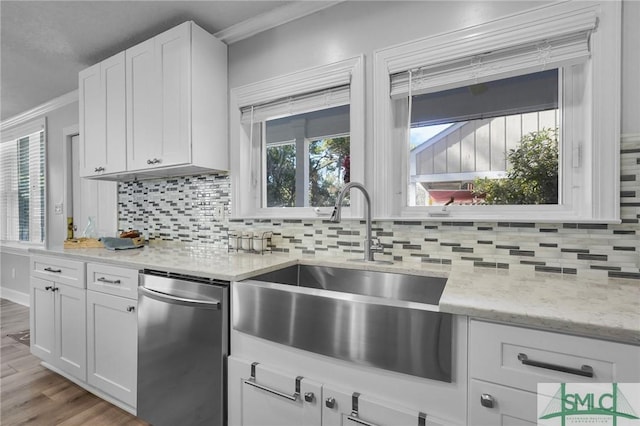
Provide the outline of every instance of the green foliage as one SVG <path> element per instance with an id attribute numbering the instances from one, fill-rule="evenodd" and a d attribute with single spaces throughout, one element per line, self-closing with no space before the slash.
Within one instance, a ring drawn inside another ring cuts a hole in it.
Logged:
<path id="1" fill-rule="evenodd" d="M 332 206 L 339 189 L 342 185 L 342 166 L 345 159 L 350 155 L 350 138 L 348 136 L 316 140 L 309 143 L 309 205 L 315 207 Z M 301 191 L 303 182 L 296 182 L 296 144 L 287 144 L 268 147 L 266 154 L 266 179 L 267 207 L 303 207 L 296 205 L 296 183 L 301 187 L 297 189 Z"/>
<path id="2" fill-rule="evenodd" d="M 310 205 L 315 207 L 330 206 L 335 205 L 335 199 L 339 190 L 342 185 L 341 172 L 341 167 L 344 160 L 350 153 L 350 137 L 336 137 L 338 138 L 323 139 L 312 142 L 309 147 L 309 159 L 310 165 L 309 180 L 309 195 Z"/>
<path id="3" fill-rule="evenodd" d="M 266 152 L 267 156 L 266 161 L 266 175 L 267 207 L 295 207 L 296 173 L 296 148 L 294 143 L 288 145 L 282 145 L 268 148 Z"/>
<path id="4" fill-rule="evenodd" d="M 484 198 L 486 204 L 558 204 L 558 150 L 557 129 L 543 129 L 523 136 L 518 147 L 509 151 L 508 158 L 511 167 L 507 172 L 506 179 L 476 179 L 474 183 L 474 194 Z"/>

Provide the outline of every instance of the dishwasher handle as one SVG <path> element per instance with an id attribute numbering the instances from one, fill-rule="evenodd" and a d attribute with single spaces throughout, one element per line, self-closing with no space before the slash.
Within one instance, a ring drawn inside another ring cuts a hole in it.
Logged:
<path id="1" fill-rule="evenodd" d="M 215 309 L 219 310 L 221 307 L 221 302 L 217 300 L 202 300 L 186 298 L 176 296 L 152 290 L 143 286 L 139 286 L 138 289 L 139 294 L 147 296 L 152 298 L 158 300 L 173 304 L 183 305 L 207 309 Z"/>

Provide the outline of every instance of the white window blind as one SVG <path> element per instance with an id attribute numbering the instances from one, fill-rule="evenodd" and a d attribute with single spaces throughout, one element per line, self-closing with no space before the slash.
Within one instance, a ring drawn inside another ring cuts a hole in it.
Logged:
<path id="1" fill-rule="evenodd" d="M 3 133 L 0 148 L 0 212 L 2 219 L 0 227 L 0 239 L 7 241 L 17 241 L 35 243 L 43 243 L 45 236 L 45 127 L 43 119 Z"/>
<path id="2" fill-rule="evenodd" d="M 350 84 L 339 86 L 303 94 L 282 98 L 261 104 L 245 106 L 241 108 L 241 121 L 244 123 L 253 123 L 300 114 L 335 107 L 346 105 L 350 104 Z"/>
<path id="3" fill-rule="evenodd" d="M 529 43 L 495 50 L 443 62 L 428 64 L 413 70 L 391 74 L 391 98 L 396 99 L 408 96 L 429 93 L 488 81 L 577 64 L 585 61 L 590 57 L 589 37 L 596 24 L 596 19 L 586 21 L 579 31 Z"/>

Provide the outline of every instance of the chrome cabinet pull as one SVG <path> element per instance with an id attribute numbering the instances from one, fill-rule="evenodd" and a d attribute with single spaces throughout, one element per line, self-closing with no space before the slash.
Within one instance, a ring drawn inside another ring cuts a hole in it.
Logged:
<path id="1" fill-rule="evenodd" d="M 311 403 L 314 401 L 315 397 L 313 392 L 307 392 L 304 394 L 304 398 L 305 402 L 307 402 Z"/>
<path id="2" fill-rule="evenodd" d="M 46 286 L 45 289 L 47 291 L 51 290 L 54 288 L 51 286 Z"/>
<path id="3" fill-rule="evenodd" d="M 127 312 L 134 312 L 135 310 L 135 306 L 129 306 L 126 308 Z"/>
<path id="4" fill-rule="evenodd" d="M 352 395 L 352 411 L 346 419 L 350 421 L 364 426 L 377 426 L 376 424 L 365 421 L 359 418 L 359 412 L 358 414 L 359 406 L 359 401 L 360 393 L 354 392 Z"/>
<path id="5" fill-rule="evenodd" d="M 483 407 L 489 408 L 493 408 L 494 406 L 494 398 L 489 394 L 481 394 L 480 398 L 480 402 Z"/>
<path id="6" fill-rule="evenodd" d="M 529 360 L 527 355 L 523 353 L 519 353 L 517 357 L 522 364 L 540 368 L 552 370 L 591 378 L 595 375 L 592 367 L 588 365 L 582 365 L 579 369 L 533 360 Z"/>
<path id="7" fill-rule="evenodd" d="M 100 167 L 96 167 L 94 170 L 94 172 L 101 172 L 105 171 L 105 168 L 102 166 L 98 166 Z"/>
<path id="8" fill-rule="evenodd" d="M 110 280 L 104 277 L 101 277 L 96 279 L 96 281 L 111 284 L 120 284 L 121 282 L 121 280 Z"/>
<path id="9" fill-rule="evenodd" d="M 256 377 L 255 372 L 256 366 L 260 363 L 254 362 L 251 366 L 251 377 L 248 379 L 243 381 L 244 383 L 259 389 L 270 393 L 275 395 L 292 401 L 296 401 L 300 395 L 300 384 L 303 377 L 298 375 L 295 380 L 295 392 L 290 395 L 260 384 L 256 383 Z M 314 395 L 311 393 L 312 397 Z"/>
<path id="10" fill-rule="evenodd" d="M 357 424 L 359 424 L 365 426 L 377 426 L 376 424 L 369 422 L 363 420 L 357 417 L 353 417 L 353 414 L 352 414 L 347 417 L 347 420 L 351 421 Z"/>
<path id="11" fill-rule="evenodd" d="M 152 165 L 161 163 L 161 160 L 157 158 L 152 158 L 154 159 L 148 159 L 147 162 L 148 165 Z"/>
<path id="12" fill-rule="evenodd" d="M 59 291 L 59 288 L 57 287 L 53 287 L 52 290 L 54 292 Z"/>
<path id="13" fill-rule="evenodd" d="M 45 266 L 44 271 L 55 273 L 60 273 L 63 271 L 60 269 L 54 269 L 50 267 L 46 267 Z"/>

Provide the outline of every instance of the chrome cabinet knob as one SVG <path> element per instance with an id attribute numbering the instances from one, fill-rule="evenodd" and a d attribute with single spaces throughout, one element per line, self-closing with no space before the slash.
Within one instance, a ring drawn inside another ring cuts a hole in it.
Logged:
<path id="1" fill-rule="evenodd" d="M 495 400 L 494 399 L 490 394 L 482 394 L 480 398 L 481 405 L 488 408 L 493 408 Z"/>
<path id="2" fill-rule="evenodd" d="M 313 392 L 306 392 L 304 395 L 304 399 L 305 401 L 310 403 L 314 401 L 314 396 Z"/>
<path id="3" fill-rule="evenodd" d="M 328 397 L 325 401 L 325 403 L 326 407 L 331 409 L 335 408 L 336 404 L 336 402 L 335 398 L 332 397 Z"/>

